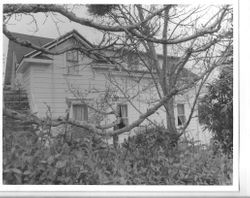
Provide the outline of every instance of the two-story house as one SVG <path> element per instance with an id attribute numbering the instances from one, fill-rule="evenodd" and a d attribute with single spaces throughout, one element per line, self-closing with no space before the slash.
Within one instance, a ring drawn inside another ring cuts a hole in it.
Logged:
<path id="1" fill-rule="evenodd" d="M 5 77 L 5 86 L 9 86 L 14 87 L 17 80 L 26 91 L 28 95 L 29 104 L 32 112 L 36 113 L 40 117 L 44 117 L 48 111 L 48 106 L 52 117 L 56 118 L 65 115 L 66 109 L 69 109 L 71 118 L 78 120 L 87 120 L 91 122 L 111 123 L 115 119 L 114 115 L 101 116 L 101 111 L 108 111 L 113 108 L 119 109 L 126 124 L 130 123 L 139 118 L 140 113 L 144 112 L 158 100 L 156 91 L 151 76 L 140 68 L 124 71 L 113 65 L 107 63 L 98 57 L 90 56 L 76 50 L 68 51 L 62 54 L 56 55 L 48 55 L 35 50 L 23 47 L 11 41 L 9 43 L 6 68 Z M 45 48 L 56 51 L 78 46 L 88 49 L 92 49 L 93 45 L 77 32 L 74 30 L 56 39 L 38 37 L 15 33 L 13 35 L 30 41 Z M 196 89 L 195 88 L 184 94 L 175 97 L 175 103 L 176 127 L 182 126 L 189 114 Z M 203 143 L 209 142 L 209 135 L 203 132 L 198 121 L 197 113 L 196 111 L 187 129 L 187 136 L 195 140 L 199 140 Z M 166 111 L 162 108 L 148 118 L 153 122 L 166 125 Z M 192 72 L 185 70 L 187 72 L 186 76 L 193 76 Z M 176 57 L 170 57 L 168 61 L 175 61 Z M 127 137 L 128 133 L 122 135 L 122 138 Z M 148 124 L 147 119 L 143 124 Z"/>

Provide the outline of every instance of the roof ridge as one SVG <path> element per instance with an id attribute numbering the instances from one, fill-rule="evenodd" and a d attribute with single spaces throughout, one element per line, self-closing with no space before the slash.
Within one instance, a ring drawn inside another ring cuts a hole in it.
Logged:
<path id="1" fill-rule="evenodd" d="M 70 30 L 72 31 L 67 32 L 64 34 L 54 39 L 53 39 L 47 43 L 42 46 L 42 47 L 46 48 L 50 46 L 51 45 L 53 45 L 53 43 L 57 42 L 68 36 L 72 34 L 73 35 L 75 34 L 77 36 L 85 42 L 92 47 L 93 47 L 93 44 L 89 41 L 83 36 L 75 29 Z M 36 53 L 42 53 L 37 50 L 34 50 L 29 53 L 23 56 L 26 57 Z"/>

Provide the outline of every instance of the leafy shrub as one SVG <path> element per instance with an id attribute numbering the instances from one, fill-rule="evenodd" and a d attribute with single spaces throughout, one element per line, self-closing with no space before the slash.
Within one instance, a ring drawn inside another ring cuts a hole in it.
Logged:
<path id="1" fill-rule="evenodd" d="M 212 185 L 231 184 L 232 160 L 227 158 L 228 157 L 221 152 L 214 155 L 211 147 L 204 147 L 204 145 L 196 145 L 192 142 L 183 141 L 174 146 L 171 143 L 173 142 L 171 136 L 162 128 L 157 127 L 143 130 L 138 133 L 138 135 L 131 138 L 122 145 L 131 150 L 128 158 L 129 163 L 138 168 L 130 175 L 133 175 L 133 180 L 139 181 L 143 184 L 160 185 L 158 184 L 170 185 L 174 184 L 179 185 L 179 184 L 206 185 Z"/>
<path id="2" fill-rule="evenodd" d="M 204 126 L 204 129 L 207 129 L 212 132 L 215 145 L 214 148 L 221 148 L 223 152 L 227 154 L 232 156 L 233 146 L 233 69 L 231 64 L 230 66 L 224 67 L 219 77 L 211 84 L 207 86 L 209 92 L 202 98 L 201 103 L 199 107 L 199 119 L 200 123 Z"/>
<path id="3" fill-rule="evenodd" d="M 141 129 L 137 131 L 137 135 L 128 139 L 116 149 L 111 145 L 104 142 L 102 138 L 75 128 L 68 128 L 71 138 L 66 138 L 65 134 L 59 134 L 55 137 L 51 137 L 47 140 L 43 134 L 37 137 L 30 131 L 20 134 L 20 131 L 13 131 L 5 125 L 4 130 L 3 180 L 4 184 L 62 184 L 115 185 L 136 185 L 140 184 L 153 185 L 181 185 L 185 184 L 200 185 L 219 185 L 232 184 L 232 159 L 229 159 L 221 152 L 214 155 L 210 147 L 204 148 L 203 146 L 191 144 L 190 142 L 181 142 L 176 145 L 172 145 L 172 139 L 163 127 Z M 86 135 L 78 135 L 82 133 Z"/>

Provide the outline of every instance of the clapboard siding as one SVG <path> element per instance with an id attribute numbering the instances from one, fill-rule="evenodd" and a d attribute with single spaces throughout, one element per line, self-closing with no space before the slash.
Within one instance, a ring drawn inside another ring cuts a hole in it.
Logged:
<path id="1" fill-rule="evenodd" d="M 35 112 L 36 108 L 35 110 L 34 104 L 32 100 L 31 87 L 31 70 L 29 66 L 25 71 L 21 74 L 22 78 L 23 87 L 27 94 L 28 99 L 29 103 L 30 109 L 32 112 Z"/>
<path id="2" fill-rule="evenodd" d="M 111 87 L 117 90 L 117 94 L 120 98 L 125 96 L 107 79 L 107 74 L 113 75 L 114 78 L 121 88 L 123 92 L 126 92 L 128 97 L 132 97 L 133 106 L 128 101 L 128 112 L 129 124 L 137 120 L 141 113 L 145 113 L 147 109 L 153 106 L 157 99 L 158 94 L 153 82 L 150 78 L 143 78 L 139 81 L 135 80 L 141 78 L 132 78 L 120 72 L 110 73 L 106 71 L 94 69 L 88 64 L 92 61 L 85 56 L 80 58 L 80 66 L 81 64 L 79 75 L 71 75 L 67 74 L 66 65 L 66 54 L 51 56 L 53 63 L 49 65 L 30 65 L 23 74 L 23 82 L 29 96 L 29 99 L 36 103 L 33 109 L 39 112 L 38 116 L 45 117 L 47 110 L 46 104 L 51 108 L 52 116 L 56 118 L 65 115 L 65 111 L 67 107 L 66 102 L 66 98 L 74 98 L 74 96 L 69 89 L 70 86 L 83 92 L 87 90 L 92 90 L 96 89 L 97 93 L 89 94 L 85 97 L 89 99 L 92 103 L 94 98 L 99 98 L 99 93 L 103 93 L 107 87 Z M 175 97 L 175 108 L 176 126 L 177 124 L 177 110 L 176 105 L 180 103 L 185 105 L 185 115 L 187 119 L 194 99 L 195 90 L 192 90 L 183 95 Z M 201 133 L 201 128 L 198 123 L 197 114 L 197 110 L 187 130 L 188 131 L 186 135 L 192 138 L 206 141 L 210 138 L 205 137 L 205 133 Z M 153 122 L 161 123 L 166 125 L 166 113 L 164 108 L 162 107 L 154 114 L 147 118 Z M 66 42 L 58 46 L 57 49 L 62 49 L 73 44 L 71 39 Z M 113 116 L 106 116 L 102 123 L 110 123 L 114 121 L 115 117 Z M 125 138 L 130 134 L 134 134 L 131 132 L 120 135 L 120 140 Z M 147 124 L 151 121 L 145 120 L 143 124 Z"/>
<path id="3" fill-rule="evenodd" d="M 24 89 L 25 89 L 28 95 L 30 92 L 30 68 L 27 68 L 29 69 L 25 69 L 27 70 L 22 74 L 23 82 Z"/>

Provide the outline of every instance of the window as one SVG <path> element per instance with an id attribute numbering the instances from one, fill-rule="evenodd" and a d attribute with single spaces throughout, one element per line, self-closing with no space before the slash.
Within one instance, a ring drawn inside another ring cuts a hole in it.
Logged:
<path id="1" fill-rule="evenodd" d="M 121 118 L 123 126 L 124 125 L 123 127 L 128 125 L 128 108 L 127 104 L 118 104 L 118 109 L 119 115 Z"/>
<path id="2" fill-rule="evenodd" d="M 179 126 L 185 125 L 184 124 L 186 120 L 185 115 L 185 108 L 184 104 L 177 104 L 177 117 L 178 121 L 177 119 L 178 123 L 178 127 Z"/>
<path id="3" fill-rule="evenodd" d="M 78 51 L 74 50 L 70 51 L 69 51 L 66 53 L 67 61 L 74 62 L 78 62 L 79 57 L 78 56 Z"/>
<path id="4" fill-rule="evenodd" d="M 84 121 L 82 120 L 87 121 L 88 119 L 88 109 L 86 105 L 82 104 L 74 104 L 73 107 L 73 119 L 80 121 Z"/>
<path id="5" fill-rule="evenodd" d="M 205 102 L 199 101 L 198 102 L 198 113 L 197 114 L 200 125 L 201 124 L 204 122 L 202 121 L 204 118 L 207 107 L 207 104 Z"/>
<path id="6" fill-rule="evenodd" d="M 79 74 L 79 55 L 78 51 L 74 50 L 70 51 L 69 50 L 66 54 L 67 68 L 67 73 L 70 74 Z"/>

